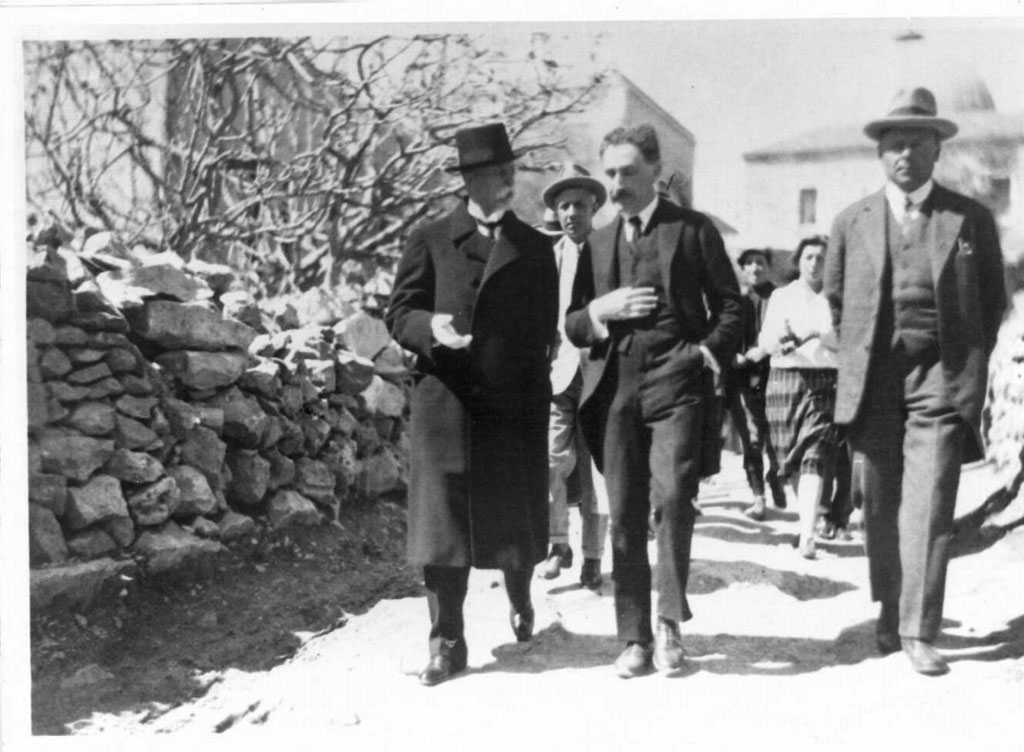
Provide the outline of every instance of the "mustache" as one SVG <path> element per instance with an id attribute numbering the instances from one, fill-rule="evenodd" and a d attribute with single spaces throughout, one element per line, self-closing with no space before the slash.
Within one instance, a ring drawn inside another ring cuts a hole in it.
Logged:
<path id="1" fill-rule="evenodd" d="M 623 199 L 632 198 L 635 196 L 631 191 L 624 189 L 619 189 L 611 192 L 611 199 L 613 202 L 617 202 Z"/>

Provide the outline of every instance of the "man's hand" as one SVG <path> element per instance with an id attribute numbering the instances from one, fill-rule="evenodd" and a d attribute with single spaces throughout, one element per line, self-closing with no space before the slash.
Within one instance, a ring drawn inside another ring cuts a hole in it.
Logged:
<path id="1" fill-rule="evenodd" d="M 624 320 L 644 317 L 653 311 L 658 302 L 654 287 L 624 287 L 612 291 L 594 300 L 589 304 L 592 314 L 599 321 Z"/>
<path id="2" fill-rule="evenodd" d="M 462 349 L 468 347 L 472 339 L 472 335 L 461 335 L 457 333 L 451 323 L 453 318 L 452 314 L 434 314 L 431 319 L 431 328 L 434 339 L 440 345 L 453 349 Z"/>

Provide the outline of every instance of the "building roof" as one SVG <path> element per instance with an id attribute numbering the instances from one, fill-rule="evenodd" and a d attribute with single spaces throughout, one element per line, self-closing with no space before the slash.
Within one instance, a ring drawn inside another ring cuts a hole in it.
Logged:
<path id="1" fill-rule="evenodd" d="M 670 124 L 681 136 L 692 144 L 696 143 L 693 133 L 683 125 L 669 112 L 624 74 L 616 69 L 611 69 L 608 74 L 608 85 L 620 87 L 627 92 L 629 96 L 635 97 Z"/>
<path id="2" fill-rule="evenodd" d="M 873 156 L 876 151 L 875 143 L 863 133 L 863 124 L 847 124 L 811 130 L 743 154 L 743 160 L 749 163 L 765 163 L 785 161 L 814 161 L 846 156 L 862 155 Z M 976 110 L 968 112 L 960 112 L 952 117 L 959 126 L 959 132 L 948 143 L 954 146 L 975 143 L 1024 143 L 1024 113 L 1004 114 L 989 110 Z"/>
<path id="3" fill-rule="evenodd" d="M 860 155 L 871 157 L 877 152 L 875 143 L 864 134 L 863 124 L 851 125 L 840 125 L 806 131 L 742 155 L 744 162 L 805 162 Z M 958 144 L 979 143 L 1024 143 L 1024 113 L 1006 115 L 988 110 L 957 114 L 952 118 L 959 127 L 959 132 L 947 141 L 955 148 Z"/>

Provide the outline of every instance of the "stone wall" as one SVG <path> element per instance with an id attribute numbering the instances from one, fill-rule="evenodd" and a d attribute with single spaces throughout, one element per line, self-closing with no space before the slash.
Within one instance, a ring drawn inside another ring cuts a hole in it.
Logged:
<path id="1" fill-rule="evenodd" d="M 155 573 L 222 548 L 223 542 L 252 534 L 258 525 L 275 528 L 332 520 L 346 500 L 404 490 L 407 476 L 406 403 L 407 357 L 389 337 L 382 322 L 350 300 L 341 304 L 313 295 L 306 327 L 294 305 L 279 306 L 276 313 L 264 311 L 236 284 L 230 267 L 184 262 L 174 254 L 118 254 L 92 239 L 92 250 L 55 244 L 32 253 L 27 282 L 30 549 L 34 604 L 54 599 L 62 576 L 81 571 L 90 581 L 136 563 Z"/>
<path id="2" fill-rule="evenodd" d="M 986 523 L 994 528 L 1005 529 L 1024 523 L 1024 422 L 1024 291 L 1019 291 L 1013 298 L 1006 320 L 1002 324 L 991 359 L 987 409 L 987 428 L 988 456 L 994 467 L 996 483 L 1001 489 L 990 501 Z"/>

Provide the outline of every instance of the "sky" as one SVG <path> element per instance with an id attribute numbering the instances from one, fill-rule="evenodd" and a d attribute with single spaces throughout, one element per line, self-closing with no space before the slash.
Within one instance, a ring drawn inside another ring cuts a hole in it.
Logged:
<path id="1" fill-rule="evenodd" d="M 881 116 L 902 81 L 931 84 L 975 74 L 986 82 L 1000 111 L 1024 113 L 1024 10 L 1019 3 L 975 1 L 972 11 L 989 17 L 935 17 L 937 2 L 911 16 L 919 3 L 875 2 L 878 18 L 858 18 L 840 2 L 825 3 L 833 18 L 811 17 L 803 2 L 765 0 L 753 7 L 775 17 L 678 21 L 681 9 L 737 15 L 738 3 L 722 0 L 712 5 L 701 2 L 643 5 L 648 20 L 599 20 L 631 14 L 616 5 L 517 3 L 518 10 L 492 4 L 437 3 L 412 29 L 464 30 L 492 37 L 498 45 L 514 47 L 536 30 L 548 31 L 559 40 L 558 61 L 579 66 L 611 66 L 626 74 L 696 136 L 695 204 L 736 225 L 742 224 L 744 181 L 743 153 L 817 127 L 862 122 Z M 269 34 L 279 35 L 352 33 L 345 20 L 355 20 L 363 32 L 374 33 L 417 16 L 391 4 L 350 5 L 277 3 L 255 14 L 230 4 L 189 6 L 195 13 L 183 14 L 172 1 L 156 11 L 127 7 L 105 11 L 77 7 L 60 16 L 62 25 L 38 23 L 52 15 L 29 17 L 25 33 L 59 38 L 78 34 L 135 36 Z M 911 29 L 924 37 L 917 42 L 896 42 L 896 37 Z M 276 18 L 297 20 L 268 27 L 249 26 L 252 20 L 268 22 Z M 312 26 L 303 22 L 315 15 L 339 21 Z M 182 25 L 182 17 L 195 18 L 196 25 Z M 561 8 L 561 13 L 540 12 L 538 8 Z M 906 7 L 906 16 L 892 13 Z"/>
<path id="2" fill-rule="evenodd" d="M 715 21 L 666 23 L 616 30 L 605 38 L 599 54 L 628 76 L 686 126 L 696 136 L 695 204 L 733 222 L 740 221 L 744 182 L 743 153 L 818 127 L 865 122 L 883 115 L 902 82 L 920 82 L 938 89 L 957 77 L 980 77 L 988 86 L 998 111 L 1024 113 L 1024 19 L 940 19 Z M 896 37 L 911 28 L 924 38 L 911 42 L 896 42 Z"/>

